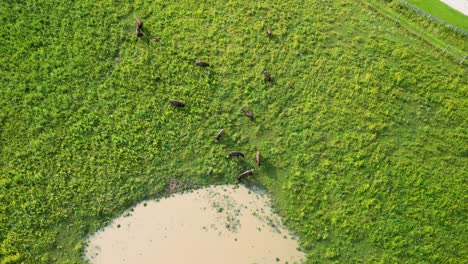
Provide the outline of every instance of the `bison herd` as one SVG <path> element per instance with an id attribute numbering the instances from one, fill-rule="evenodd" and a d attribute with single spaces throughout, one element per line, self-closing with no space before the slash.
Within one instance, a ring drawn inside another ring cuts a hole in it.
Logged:
<path id="1" fill-rule="evenodd" d="M 143 37 L 143 31 L 142 33 L 143 26 L 143 22 L 138 18 L 135 23 L 136 25 L 136 37 Z M 255 169 L 250 169 L 240 174 L 236 177 L 239 181 L 253 174 Z M 228 153 L 228 157 L 240 157 L 244 158 L 246 156 L 242 152 L 238 151 L 232 151 Z M 172 105 L 176 107 L 185 107 L 185 103 L 174 99 L 170 99 L 169 102 Z M 265 82 L 272 82 L 272 78 L 270 73 L 266 70 L 262 71 Z M 250 111 L 245 108 L 242 108 L 242 111 L 247 118 L 254 119 L 254 114 Z M 262 156 L 260 152 L 261 151 L 257 151 L 255 156 L 256 162 L 259 168 L 261 165 Z M 222 136 L 226 133 L 223 127 L 218 133 L 215 139 L 220 142 Z M 209 63 L 202 61 L 198 61 L 194 64 L 200 67 L 206 67 L 210 66 Z M 268 37 L 272 38 L 272 32 L 269 27 L 266 32 Z"/>

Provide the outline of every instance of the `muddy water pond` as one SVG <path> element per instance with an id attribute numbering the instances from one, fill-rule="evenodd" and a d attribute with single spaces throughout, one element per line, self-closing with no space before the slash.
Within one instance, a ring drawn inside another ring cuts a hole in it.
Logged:
<path id="1" fill-rule="evenodd" d="M 139 204 L 88 239 L 85 251 L 86 259 L 92 264 L 103 263 L 109 264 L 124 263 L 170 263 L 174 264 L 183 263 L 236 263 L 301 263 L 305 260 L 304 253 L 298 250 L 298 242 L 282 225 L 279 216 L 273 213 L 268 196 L 258 191 L 253 191 L 243 186 L 223 185 L 196 190 L 188 193 L 176 194 L 158 201 L 147 201 Z"/>

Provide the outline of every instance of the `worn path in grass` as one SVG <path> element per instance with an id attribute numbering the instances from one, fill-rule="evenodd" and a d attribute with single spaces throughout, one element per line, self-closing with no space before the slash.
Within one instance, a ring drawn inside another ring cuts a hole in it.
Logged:
<path id="1" fill-rule="evenodd" d="M 5 1 L 0 6 L 0 163 L 0 258 L 4 263 L 83 263 L 84 238 L 139 201 L 166 195 L 172 182 L 184 190 L 215 184 L 234 184 L 239 173 L 256 166 L 254 158 L 257 150 L 263 151 L 264 164 L 247 182 L 266 188 L 272 195 L 275 207 L 298 236 L 310 262 L 454 262 L 467 259 L 465 192 L 468 150 L 467 68 L 450 58 L 372 9 L 352 0 L 322 1 L 271 1 L 267 3 L 242 1 L 147 1 L 143 2 L 82 0 L 71 3 L 38 0 L 34 2 Z M 245 159 L 226 159 L 227 152 L 238 149 L 247 154 Z M 144 20 L 142 39 L 135 37 L 135 18 Z M 175 108 L 167 102 L 171 97 L 187 103 L 185 108 Z M 255 113 L 254 120 L 246 119 L 241 110 L 244 106 Z M 211 66 L 204 68 L 194 66 L 196 60 L 208 61 Z M 219 143 L 214 138 L 222 127 L 227 133 Z M 271 73 L 273 83 L 264 82 L 263 69 Z M 268 26 L 274 35 L 270 39 L 265 32 Z M 455 43 L 464 42 L 455 35 Z"/>

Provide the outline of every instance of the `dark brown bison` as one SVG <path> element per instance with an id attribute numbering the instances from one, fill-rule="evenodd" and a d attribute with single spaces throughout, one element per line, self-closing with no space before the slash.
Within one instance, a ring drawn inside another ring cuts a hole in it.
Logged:
<path id="1" fill-rule="evenodd" d="M 222 136 L 223 136 L 225 132 L 224 128 L 222 129 L 221 129 L 216 137 L 217 138 L 215 139 L 219 141 Z"/>
<path id="2" fill-rule="evenodd" d="M 253 118 L 254 116 L 254 114 L 246 109 L 244 108 L 243 107 L 242 111 L 244 114 L 246 116 L 250 118 Z"/>
<path id="3" fill-rule="evenodd" d="M 271 74 L 267 71 L 265 70 L 264 69 L 263 73 L 265 80 L 266 81 L 271 82 L 272 80 Z"/>
<path id="4" fill-rule="evenodd" d="M 198 60 L 195 64 L 198 66 L 203 67 L 211 66 L 206 62 L 200 61 L 199 62 Z"/>
<path id="5" fill-rule="evenodd" d="M 243 153 L 239 151 L 231 151 L 228 155 L 228 157 L 245 157 Z"/>
<path id="6" fill-rule="evenodd" d="M 260 168 L 261 165 L 261 162 L 262 156 L 260 152 L 261 151 L 257 151 L 256 154 L 256 158 L 257 164 Z"/>
<path id="7" fill-rule="evenodd" d="M 137 19 L 135 23 L 136 24 L 136 28 L 138 29 L 142 29 L 143 25 L 142 21 L 139 19 Z"/>
<path id="8" fill-rule="evenodd" d="M 254 169 L 250 169 L 252 170 L 248 170 L 244 172 L 237 176 L 237 180 L 240 180 L 247 177 L 248 176 L 252 175 L 254 173 Z"/>
<path id="9" fill-rule="evenodd" d="M 185 104 L 179 101 L 172 99 L 169 100 L 169 101 L 173 106 L 180 107 L 184 107 L 185 105 Z"/>
<path id="10" fill-rule="evenodd" d="M 267 28 L 266 32 L 269 37 L 273 36 L 272 35 L 271 29 L 269 28 Z"/>

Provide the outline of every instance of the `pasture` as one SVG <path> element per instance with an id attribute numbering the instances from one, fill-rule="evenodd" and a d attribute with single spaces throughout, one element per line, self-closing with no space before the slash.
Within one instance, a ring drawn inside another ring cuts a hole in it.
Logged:
<path id="1" fill-rule="evenodd" d="M 264 188 L 274 197 L 275 208 L 292 231 L 298 235 L 308 263 L 461 263 L 467 260 L 466 185 L 468 166 L 468 76 L 466 64 L 462 65 L 361 2 L 349 0 L 279 1 L 131 1 L 85 0 L 76 1 L 40 0 L 22 2 L 6 0 L 0 4 L 0 237 L 0 258 L 3 263 L 82 263 L 85 238 L 131 206 L 145 199 L 167 196 L 171 185 L 187 190 L 215 184 L 235 184 L 240 173 L 255 167 L 255 173 L 242 181 Z M 136 18 L 143 20 L 142 37 L 135 36 Z M 225 158 L 230 151 L 243 151 L 245 158 Z M 262 168 L 257 167 L 255 157 L 257 150 L 263 154 Z M 170 98 L 182 101 L 186 107 L 175 107 L 169 103 Z M 452 35 L 454 43 L 467 43 L 461 36 Z M 244 116 L 243 107 L 254 113 L 253 119 Z M 210 67 L 197 67 L 196 61 L 207 61 Z M 226 132 L 218 142 L 215 138 L 223 127 Z M 272 82 L 265 81 L 264 69 L 271 74 Z"/>

